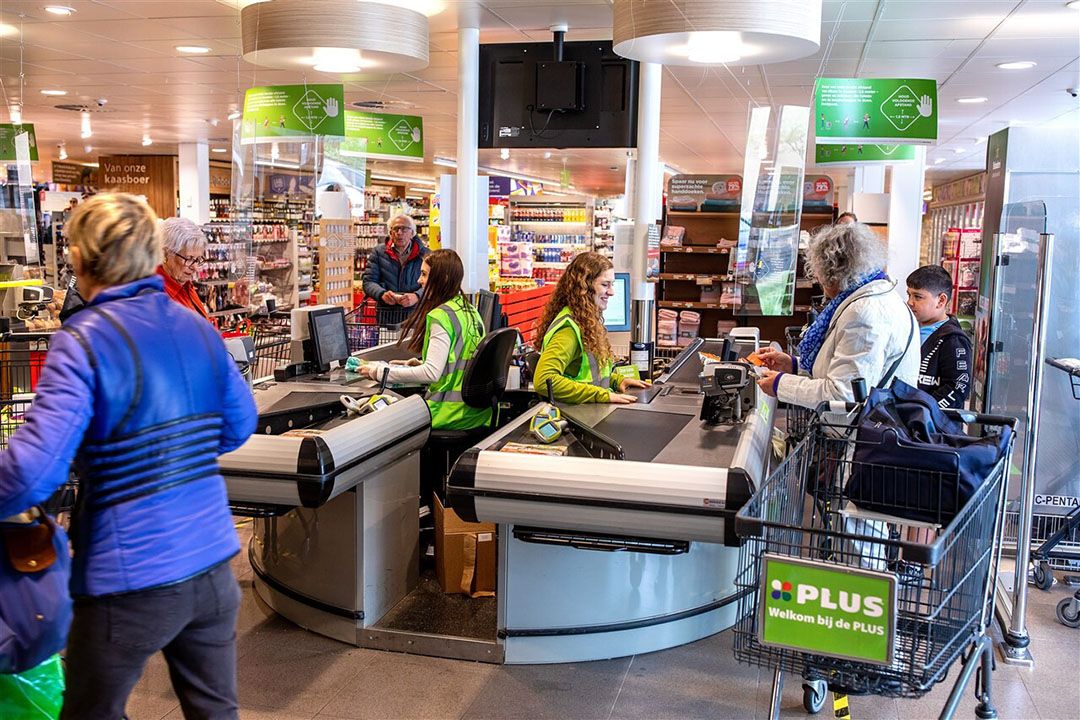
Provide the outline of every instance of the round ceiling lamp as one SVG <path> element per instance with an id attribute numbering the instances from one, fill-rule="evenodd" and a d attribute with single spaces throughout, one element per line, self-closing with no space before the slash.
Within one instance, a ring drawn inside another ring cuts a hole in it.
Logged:
<path id="1" fill-rule="evenodd" d="M 816 53 L 820 46 L 821 18 L 821 0 L 618 0 L 614 0 L 613 44 L 615 52 L 624 57 L 644 62 L 686 66 L 722 64 L 735 65 L 767 64 L 797 59 Z"/>
<path id="2" fill-rule="evenodd" d="M 427 68 L 429 61 L 427 16 L 415 9 L 379 2 L 359 2 L 352 0 L 267 0 L 247 5 L 241 9 L 241 25 L 244 60 L 259 66 L 286 69 L 307 65 L 320 72 L 343 74 L 370 71 L 385 73 L 407 72 Z"/>

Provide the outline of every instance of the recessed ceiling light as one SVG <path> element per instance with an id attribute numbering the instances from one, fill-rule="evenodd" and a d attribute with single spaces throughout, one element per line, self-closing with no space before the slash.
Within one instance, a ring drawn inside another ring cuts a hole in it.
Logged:
<path id="1" fill-rule="evenodd" d="M 233 120 L 240 119 L 243 114 L 239 111 L 232 111 L 226 118 L 231 121 Z"/>
<path id="2" fill-rule="evenodd" d="M 943 158 L 938 158 L 934 160 L 934 164 L 940 164 L 945 162 L 945 159 Z"/>
<path id="3" fill-rule="evenodd" d="M 41 94 L 49 96 L 63 96 L 67 95 L 67 91 L 58 89 L 44 89 L 40 91 Z"/>
<path id="4" fill-rule="evenodd" d="M 148 135 L 144 135 L 142 139 L 142 143 L 141 143 L 143 147 L 149 146 L 153 144 L 152 138 Z"/>
<path id="5" fill-rule="evenodd" d="M 58 5 L 45 6 L 45 11 L 51 14 L 62 16 L 70 16 L 77 11 L 73 8 L 68 6 Z"/>
<path id="6" fill-rule="evenodd" d="M 502 148 L 500 151 L 500 159 L 507 160 L 510 156 L 510 152 L 508 148 Z"/>
<path id="7" fill-rule="evenodd" d="M 954 148 L 953 151 L 956 154 L 962 154 L 966 152 L 966 148 Z"/>
<path id="8" fill-rule="evenodd" d="M 549 159 L 552 157 L 552 153 L 550 151 L 546 151 L 545 153 L 544 151 L 543 158 L 545 159 Z"/>
<path id="9" fill-rule="evenodd" d="M 966 97 L 958 98 L 956 102 L 967 104 L 974 104 L 983 103 L 988 101 L 988 97 L 977 96 L 979 97 Z"/>
<path id="10" fill-rule="evenodd" d="M 202 46 L 176 46 L 176 50 L 179 52 L 189 54 L 207 54 L 212 50 L 208 47 Z"/>
<path id="11" fill-rule="evenodd" d="M 216 148 L 212 148 L 212 152 L 219 153 L 224 153 L 228 151 L 227 148 L 219 147 L 214 147 Z"/>
<path id="12" fill-rule="evenodd" d="M 1018 70 L 1029 69 L 1036 66 L 1038 64 L 1033 61 L 1016 61 L 1010 62 L 1000 63 L 996 65 L 997 68 L 1005 70 Z"/>
<path id="13" fill-rule="evenodd" d="M 19 33 L 18 28 L 14 26 L 7 23 L 0 23 L 0 37 L 15 35 Z"/>

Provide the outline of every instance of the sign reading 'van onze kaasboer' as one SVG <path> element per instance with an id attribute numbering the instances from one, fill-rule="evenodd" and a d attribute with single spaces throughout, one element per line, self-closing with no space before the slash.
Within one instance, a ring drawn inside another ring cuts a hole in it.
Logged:
<path id="1" fill-rule="evenodd" d="M 763 557 L 762 580 L 759 602 L 759 640 L 764 644 L 834 657 L 885 665 L 892 663 L 896 613 L 896 575 L 815 562 L 765 553 Z"/>

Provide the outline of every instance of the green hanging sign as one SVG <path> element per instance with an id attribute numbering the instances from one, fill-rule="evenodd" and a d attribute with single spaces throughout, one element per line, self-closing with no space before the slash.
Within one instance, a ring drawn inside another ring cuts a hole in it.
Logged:
<path id="1" fill-rule="evenodd" d="M 345 115 L 343 86 L 339 84 L 287 85 L 248 88 L 246 92 L 242 117 L 241 139 L 243 143 L 261 142 L 286 138 L 294 139 L 317 136 L 345 136 Z"/>
<path id="2" fill-rule="evenodd" d="M 762 558 L 758 629 L 759 639 L 763 644 L 833 657 L 884 665 L 892 664 L 896 618 L 896 576 L 857 568 L 817 563 L 803 559 L 766 554 Z"/>
<path id="3" fill-rule="evenodd" d="M 853 143 L 876 144 L 932 144 L 937 138 L 938 112 L 937 84 L 935 80 L 916 79 L 818 78 L 815 85 L 814 125 L 818 144 L 848 144 Z"/>
<path id="4" fill-rule="evenodd" d="M 848 144 L 816 144 L 815 149 L 815 165 L 849 165 L 895 163 L 915 160 L 915 145 L 886 145 L 855 143 Z"/>
<path id="5" fill-rule="evenodd" d="M 347 110 L 345 114 L 344 134 L 346 138 L 357 138 L 366 140 L 366 153 L 367 157 L 422 162 L 424 155 L 423 120 L 420 116 L 386 114 Z"/>
<path id="6" fill-rule="evenodd" d="M 35 131 L 33 124 L 22 124 L 0 123 L 0 161 L 7 161 L 14 162 L 18 161 L 15 143 L 16 136 L 24 132 L 29 135 L 28 142 L 29 146 L 30 160 L 35 162 L 39 160 L 38 150 Z"/>

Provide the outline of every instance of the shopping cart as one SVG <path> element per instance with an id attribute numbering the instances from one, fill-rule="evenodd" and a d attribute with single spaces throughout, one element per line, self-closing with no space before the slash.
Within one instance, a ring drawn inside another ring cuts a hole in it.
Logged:
<path id="1" fill-rule="evenodd" d="M 33 401 L 37 383 L 44 365 L 52 333 L 25 333 L 17 332 L 0 335 L 0 452 L 8 449 L 10 439 L 23 424 Z M 78 486 L 76 477 L 72 475 L 44 504 L 45 511 L 56 518 L 66 527 L 75 503 Z"/>
<path id="2" fill-rule="evenodd" d="M 945 473 L 919 472 L 854 461 L 856 447 L 868 444 L 855 439 L 855 404 L 822 404 L 808 432 L 736 516 L 736 531 L 742 540 L 736 585 L 741 594 L 735 631 L 735 655 L 740 661 L 775 670 L 771 715 L 777 718 L 784 672 L 803 677 L 804 706 L 811 713 L 820 711 L 830 688 L 836 694 L 873 694 L 902 698 L 920 697 L 945 678 L 957 657 L 964 665 L 940 716 L 951 718 L 977 666 L 982 668 L 976 687 L 979 718 L 996 717 L 991 698 L 992 645 L 987 633 L 1000 557 L 1006 473 L 1012 444 L 978 490 L 951 519 L 939 515 L 940 523 L 923 523 L 861 511 L 845 495 L 849 479 L 858 475 L 863 483 L 928 482 L 936 488 L 956 480 Z M 1015 419 L 948 412 L 953 419 L 968 423 L 969 432 L 990 435 L 1015 426 Z"/>
<path id="3" fill-rule="evenodd" d="M 800 406 L 788 404 L 785 408 L 786 436 L 786 446 L 789 451 L 805 438 L 810 428 L 812 419 L 816 416 L 814 410 Z M 786 352 L 792 357 L 798 357 L 798 346 L 804 330 L 803 326 L 789 326 L 785 328 Z"/>
<path id="4" fill-rule="evenodd" d="M 367 297 L 364 302 L 346 316 L 346 326 L 350 354 L 381 345 L 396 342 L 400 338 L 402 326 L 412 312 L 411 308 L 382 305 Z"/>

